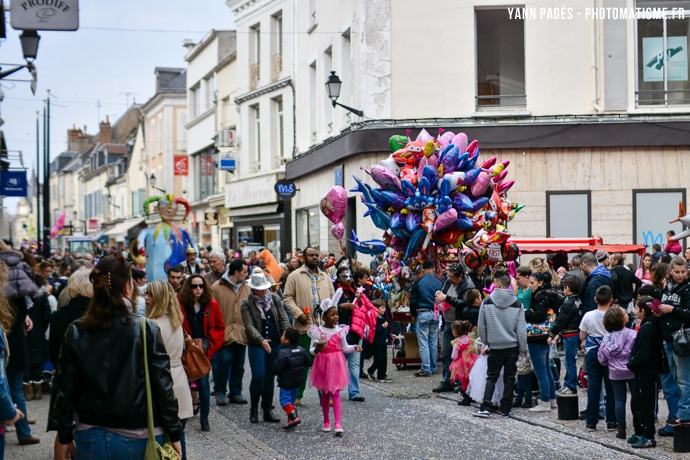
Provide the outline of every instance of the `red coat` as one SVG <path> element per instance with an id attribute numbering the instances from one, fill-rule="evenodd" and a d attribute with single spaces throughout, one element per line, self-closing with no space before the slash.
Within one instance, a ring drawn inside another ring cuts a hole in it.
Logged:
<path id="1" fill-rule="evenodd" d="M 375 335 L 378 312 L 378 308 L 372 304 L 365 294 L 362 294 L 359 300 L 354 302 L 355 306 L 352 311 L 352 319 L 350 327 L 353 332 L 357 333 L 360 337 L 364 338 L 367 342 L 372 343 Z M 369 326 L 368 333 L 365 337 L 365 326 Z"/>
<path id="2" fill-rule="evenodd" d="M 205 338 L 207 339 L 207 354 L 210 361 L 216 351 L 220 349 L 223 344 L 225 331 L 225 327 L 219 305 L 215 299 L 211 299 L 207 309 L 204 315 L 204 320 L 203 325 Z M 188 321 L 186 310 L 181 302 L 180 305 L 184 318 L 183 327 L 186 333 L 191 335 L 190 327 Z"/>

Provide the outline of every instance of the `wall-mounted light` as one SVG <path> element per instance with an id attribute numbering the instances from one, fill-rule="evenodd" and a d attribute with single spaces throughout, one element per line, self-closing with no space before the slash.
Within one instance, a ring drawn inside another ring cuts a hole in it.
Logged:
<path id="1" fill-rule="evenodd" d="M 333 107 L 339 106 L 360 117 L 364 117 L 363 111 L 353 108 L 337 102 L 337 98 L 339 97 L 342 83 L 335 71 L 332 71 L 325 84 L 328 96 L 331 99 Z"/>

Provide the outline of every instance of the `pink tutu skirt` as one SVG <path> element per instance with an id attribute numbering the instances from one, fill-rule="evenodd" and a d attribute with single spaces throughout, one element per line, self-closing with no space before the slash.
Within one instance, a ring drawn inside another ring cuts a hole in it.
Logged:
<path id="1" fill-rule="evenodd" d="M 345 357 L 341 351 L 335 351 L 329 352 L 324 350 L 315 356 L 312 369 L 309 375 L 310 381 L 310 386 L 324 392 L 334 392 L 342 389 L 349 384 L 349 374 Z"/>

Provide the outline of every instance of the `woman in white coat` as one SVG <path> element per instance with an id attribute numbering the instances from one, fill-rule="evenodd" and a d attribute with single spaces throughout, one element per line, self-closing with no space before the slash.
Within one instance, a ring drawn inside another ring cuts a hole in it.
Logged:
<path id="1" fill-rule="evenodd" d="M 182 422 L 181 432 L 182 458 L 186 459 L 186 446 L 184 432 L 186 419 L 193 416 L 192 398 L 187 376 L 181 362 L 181 358 L 184 346 L 184 338 L 182 325 L 183 317 L 176 295 L 171 285 L 167 281 L 158 280 L 148 283 L 146 293 L 146 316 L 156 322 L 161 332 L 165 347 L 170 358 L 171 371 L 173 382 L 173 389 L 178 402 L 178 415 Z"/>

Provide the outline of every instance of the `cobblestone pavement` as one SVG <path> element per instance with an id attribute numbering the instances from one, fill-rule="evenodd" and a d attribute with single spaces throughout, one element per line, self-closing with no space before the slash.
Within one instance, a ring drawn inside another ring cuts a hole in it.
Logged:
<path id="1" fill-rule="evenodd" d="M 199 431 L 198 417 L 188 421 L 186 431 L 189 460 L 224 459 L 450 459 L 464 458 L 539 459 L 645 458 L 654 459 L 687 459 L 689 454 L 673 453 L 673 438 L 657 438 L 658 448 L 633 451 L 624 440 L 615 439 L 615 432 L 606 432 L 601 423 L 597 432 L 587 432 L 583 421 L 558 421 L 556 410 L 543 414 L 533 414 L 524 409 L 514 409 L 511 420 L 492 415 L 489 419 L 480 419 L 470 416 L 475 407 L 462 407 L 455 404 L 459 397 L 452 393 L 434 394 L 430 391 L 438 382 L 438 378 L 414 378 L 414 368 L 397 370 L 391 364 L 389 371 L 394 383 L 361 382 L 361 394 L 367 398 L 363 403 L 347 401 L 347 389 L 342 395 L 344 436 L 340 438 L 321 432 L 322 415 L 315 390 L 307 390 L 300 412 L 303 423 L 290 432 L 283 430 L 280 424 L 259 423 L 249 424 L 249 405 L 216 406 L 212 396 L 210 420 L 211 431 L 206 433 Z M 6 459 L 51 459 L 54 433 L 45 433 L 48 399 L 28 402 L 29 416 L 38 420 L 32 427 L 33 434 L 42 438 L 39 445 L 18 447 L 15 433 L 6 433 Z M 659 420 L 665 420 L 666 403 L 661 399 L 659 403 Z M 584 409 L 586 390 L 580 390 L 579 405 Z M 284 420 L 284 414 L 278 406 L 274 412 Z M 250 373 L 248 369 L 244 389 L 248 388 Z M 629 415 L 628 433 L 633 432 Z"/>

